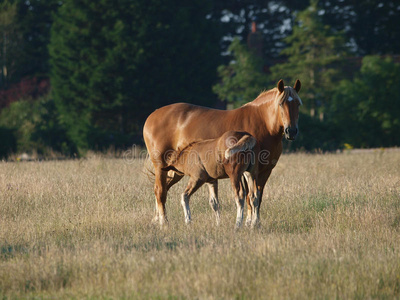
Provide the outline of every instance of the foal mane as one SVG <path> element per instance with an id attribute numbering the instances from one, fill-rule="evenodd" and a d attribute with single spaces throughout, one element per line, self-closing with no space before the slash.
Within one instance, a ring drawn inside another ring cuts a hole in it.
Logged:
<path id="1" fill-rule="evenodd" d="M 181 149 L 177 148 L 179 149 L 175 150 L 176 156 L 175 155 L 174 159 L 169 162 L 169 165 L 173 165 L 180 157 L 183 153 L 185 151 L 192 147 L 192 146 L 201 141 L 193 141 L 191 142 Z"/>

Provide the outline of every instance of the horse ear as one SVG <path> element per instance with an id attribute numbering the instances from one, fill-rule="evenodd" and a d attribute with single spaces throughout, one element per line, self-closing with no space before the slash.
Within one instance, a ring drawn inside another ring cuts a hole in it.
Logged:
<path id="1" fill-rule="evenodd" d="M 277 87 L 280 93 L 282 93 L 284 90 L 284 83 L 282 79 L 280 80 L 279 81 L 277 85 Z"/>
<path id="2" fill-rule="evenodd" d="M 297 79 L 294 85 L 294 88 L 298 94 L 299 90 L 300 92 L 301 87 L 301 83 L 299 79 Z"/>

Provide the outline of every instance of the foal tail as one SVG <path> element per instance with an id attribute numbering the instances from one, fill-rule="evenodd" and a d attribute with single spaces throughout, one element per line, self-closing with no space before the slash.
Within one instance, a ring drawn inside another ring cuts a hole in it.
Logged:
<path id="1" fill-rule="evenodd" d="M 225 159 L 228 159 L 233 155 L 238 152 L 249 150 L 252 150 L 256 144 L 257 141 L 256 140 L 253 136 L 249 135 L 245 135 L 234 145 L 228 148 L 225 152 Z"/>

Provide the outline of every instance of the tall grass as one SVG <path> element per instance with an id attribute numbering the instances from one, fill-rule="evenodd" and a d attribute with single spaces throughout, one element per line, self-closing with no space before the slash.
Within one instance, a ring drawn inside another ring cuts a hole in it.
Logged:
<path id="1" fill-rule="evenodd" d="M 261 208 L 261 227 L 257 230 L 248 229 L 234 230 L 235 212 L 229 181 L 220 181 L 221 225 L 216 227 L 214 216 L 208 204 L 208 189 L 202 188 L 192 197 L 191 204 L 193 222 L 189 227 L 184 224 L 183 210 L 178 200 L 187 180 L 183 180 L 171 189 L 167 206 L 169 227 L 161 230 L 150 222 L 154 214 L 153 188 L 142 174 L 141 161 L 129 162 L 122 160 L 92 158 L 88 160 L 53 162 L 0 163 L 0 298 L 133 298 L 243 299 L 288 298 L 389 298 L 400 298 L 400 152 L 374 152 L 362 154 L 307 155 L 303 154 L 283 155 L 267 184 Z"/>

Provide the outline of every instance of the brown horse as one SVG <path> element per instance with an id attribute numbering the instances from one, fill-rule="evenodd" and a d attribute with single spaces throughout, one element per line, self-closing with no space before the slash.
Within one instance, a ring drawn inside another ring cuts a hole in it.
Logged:
<path id="1" fill-rule="evenodd" d="M 237 208 L 236 227 L 240 228 L 243 217 L 243 208 L 246 191 L 241 181 L 242 175 L 245 175 L 252 213 L 257 210 L 259 193 L 257 186 L 256 178 L 258 174 L 258 163 L 259 147 L 255 138 L 246 132 L 232 131 L 228 131 L 219 138 L 206 140 L 192 143 L 182 150 L 174 154 L 169 165 L 161 170 L 168 171 L 172 170 L 178 174 L 190 176 L 190 179 L 181 199 L 181 203 L 184 210 L 185 220 L 187 224 L 191 222 L 191 216 L 189 204 L 191 195 L 206 182 L 212 182 L 217 179 L 230 178 L 235 197 L 235 201 Z M 218 225 L 219 222 L 218 203 L 215 210 Z M 257 220 L 253 219 L 252 226 L 256 225 Z"/>
<path id="2" fill-rule="evenodd" d="M 238 131 L 246 131 L 256 138 L 264 157 L 260 156 L 258 176 L 257 178 L 260 194 L 259 204 L 256 212 L 258 217 L 264 187 L 282 152 L 282 136 L 289 140 L 294 140 L 298 133 L 298 127 L 299 107 L 302 103 L 298 95 L 301 85 L 300 81 L 296 80 L 294 88 L 285 86 L 281 79 L 276 88 L 262 93 L 253 101 L 239 108 L 228 111 L 219 110 L 182 103 L 172 104 L 156 110 L 148 117 L 144 125 L 143 134 L 147 149 L 155 169 L 155 183 L 154 190 L 156 198 L 156 215 L 154 220 L 159 221 L 162 226 L 166 220 L 165 205 L 169 188 L 180 180 L 184 175 L 174 172 L 171 178 L 162 168 L 168 166 L 168 160 L 171 153 L 185 147 L 195 141 L 217 138 L 227 131 L 233 130 Z M 218 188 L 217 181 L 208 183 L 210 194 L 210 204 L 214 208 L 218 202 L 217 193 Z M 252 222 L 252 213 L 249 199 L 247 199 L 248 211 L 246 223 Z"/>

